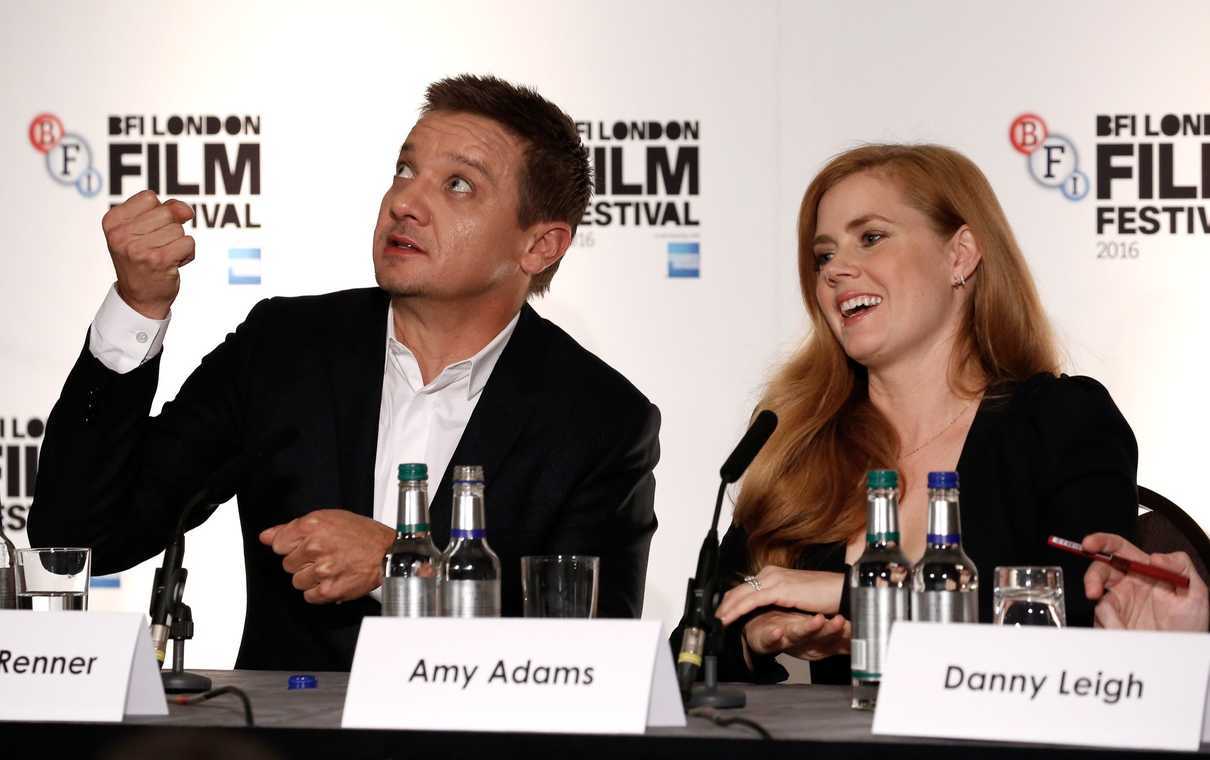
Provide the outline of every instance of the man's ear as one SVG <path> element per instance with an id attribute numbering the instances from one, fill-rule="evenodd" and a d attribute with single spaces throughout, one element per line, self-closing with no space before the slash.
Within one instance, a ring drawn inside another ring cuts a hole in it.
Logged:
<path id="1" fill-rule="evenodd" d="M 529 230 L 529 243 L 520 260 L 520 266 L 525 273 L 532 277 L 537 275 L 554 265 L 562 258 L 571 243 L 572 231 L 567 223 L 555 221 L 535 224 Z"/>

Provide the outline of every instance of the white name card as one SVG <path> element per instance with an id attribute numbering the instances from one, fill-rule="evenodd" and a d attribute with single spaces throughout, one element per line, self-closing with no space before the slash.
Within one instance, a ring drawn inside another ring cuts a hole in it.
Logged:
<path id="1" fill-rule="evenodd" d="M 124 716 L 169 714 L 145 616 L 135 613 L 4 611 L 0 611 L 0 721 L 35 721 L 120 722 Z"/>
<path id="2" fill-rule="evenodd" d="M 875 734 L 1066 744 L 1105 747 L 1196 751 L 1201 740 L 1210 666 L 1210 635 L 1202 634 L 917 623 L 894 624 L 873 724 Z"/>
<path id="3" fill-rule="evenodd" d="M 363 622 L 354 657 L 342 719 L 343 727 L 396 729 L 641 734 L 646 727 L 686 725 L 667 640 L 658 622 L 625 620 L 391 618 L 367 617 Z"/>
<path id="4" fill-rule="evenodd" d="M 1205 714 L 1203 720 L 1203 728 L 1202 743 L 1210 743 L 1210 683 L 1208 685 Z"/>

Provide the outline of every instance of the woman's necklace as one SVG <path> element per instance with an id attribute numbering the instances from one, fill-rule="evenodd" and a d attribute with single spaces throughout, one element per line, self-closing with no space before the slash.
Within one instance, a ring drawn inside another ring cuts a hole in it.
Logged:
<path id="1" fill-rule="evenodd" d="M 973 400 L 962 407 L 958 414 L 946 424 L 943 428 L 930 438 L 915 448 L 900 457 L 901 460 L 905 460 L 935 441 L 956 423 L 960 417 L 964 415 L 974 402 Z"/>

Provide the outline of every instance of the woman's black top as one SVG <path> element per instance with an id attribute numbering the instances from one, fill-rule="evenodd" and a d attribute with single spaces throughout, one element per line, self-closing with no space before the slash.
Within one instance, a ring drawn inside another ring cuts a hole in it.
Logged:
<path id="1" fill-rule="evenodd" d="M 1113 532 L 1132 540 L 1138 509 L 1136 485 L 1137 445 L 1131 429 L 1103 386 L 1088 377 L 1057 377 L 1042 374 L 1014 386 L 986 393 L 973 421 L 959 459 L 962 544 L 980 572 L 979 621 L 993 620 L 993 569 L 1000 565 L 1055 565 L 1062 566 L 1068 625 L 1092 626 L 1094 604 L 1084 596 L 1083 577 L 1089 561 L 1045 545 L 1049 534 L 1077 541 L 1094 532 Z M 752 671 L 745 666 L 738 636 L 748 616 L 729 627 L 720 664 L 720 679 L 771 683 L 786 679 L 787 672 L 771 657 L 756 657 Z M 731 587 L 752 571 L 745 530 L 734 523 L 721 542 L 720 575 L 724 589 Z M 844 542 L 806 546 L 795 564 L 796 569 L 847 572 Z M 849 683 L 849 658 L 846 654 L 810 663 L 813 683 Z M 839 613 L 849 619 L 847 579 Z"/>

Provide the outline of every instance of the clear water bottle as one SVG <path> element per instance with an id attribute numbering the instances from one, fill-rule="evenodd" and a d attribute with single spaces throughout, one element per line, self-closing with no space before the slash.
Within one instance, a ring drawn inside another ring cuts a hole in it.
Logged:
<path id="1" fill-rule="evenodd" d="M 409 463 L 398 466 L 399 489 L 396 539 L 384 557 L 383 615 L 398 617 L 429 617 L 439 615 L 438 577 L 441 557 L 430 536 L 428 513 L 427 468 L 425 464 Z"/>
<path id="2" fill-rule="evenodd" d="M 896 620 L 909 620 L 911 565 L 899 547 L 900 540 L 897 498 L 898 474 L 893 470 L 872 470 L 868 474 L 866 549 L 851 568 L 849 579 L 852 622 L 851 658 L 852 708 L 869 710 L 875 707 L 891 627 Z"/>
<path id="3" fill-rule="evenodd" d="M 913 594 L 913 620 L 931 622 L 978 622 L 978 573 L 975 565 L 962 548 L 961 537 L 959 498 L 959 479 L 956 471 L 929 472 L 928 486 L 929 511 L 925 553 L 913 570 L 912 582 Z"/>
<path id="4" fill-rule="evenodd" d="M 17 609 L 18 603 L 15 588 L 15 574 L 16 550 L 14 545 L 4 532 L 2 522 L 2 514 L 0 514 L 0 609 Z"/>
<path id="5" fill-rule="evenodd" d="M 443 553 L 440 574 L 442 614 L 448 617 L 499 617 L 501 613 L 500 561 L 488 544 L 484 510 L 484 487 L 482 466 L 457 466 L 454 471 L 452 519 L 449 544 Z"/>

